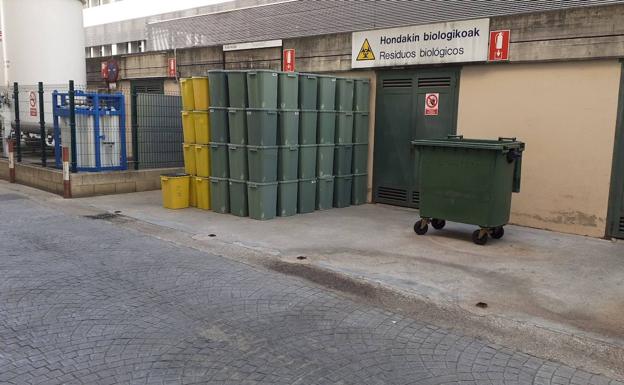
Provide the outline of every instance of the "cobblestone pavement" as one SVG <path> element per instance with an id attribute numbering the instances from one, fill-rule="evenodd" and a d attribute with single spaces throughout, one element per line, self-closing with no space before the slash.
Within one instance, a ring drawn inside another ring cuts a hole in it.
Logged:
<path id="1" fill-rule="evenodd" d="M 41 207 L 17 195 L 0 193 L 0 384 L 399 384 L 516 385 L 525 384 L 624 385 L 613 380 L 531 356 L 511 348 L 494 345 L 360 303 L 298 279 L 270 272 L 128 231 L 106 221 L 72 217 Z"/>

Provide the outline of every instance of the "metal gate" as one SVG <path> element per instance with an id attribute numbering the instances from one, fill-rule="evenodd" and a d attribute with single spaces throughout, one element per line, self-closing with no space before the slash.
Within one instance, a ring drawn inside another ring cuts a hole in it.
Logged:
<path id="1" fill-rule="evenodd" d="M 612 172 L 608 218 L 607 236 L 618 238 L 624 238 L 624 64 L 623 66 L 620 85 L 620 91 L 617 120 Z"/>
<path id="2" fill-rule="evenodd" d="M 375 131 L 373 197 L 375 202 L 417 208 L 419 204 L 419 191 L 416 172 L 417 156 L 410 143 L 414 139 L 445 137 L 456 132 L 458 96 L 459 68 L 448 69 L 409 71 L 395 71 L 379 72 L 378 80 Z M 437 100 L 437 105 L 425 107 L 429 96 L 429 102 Z"/>

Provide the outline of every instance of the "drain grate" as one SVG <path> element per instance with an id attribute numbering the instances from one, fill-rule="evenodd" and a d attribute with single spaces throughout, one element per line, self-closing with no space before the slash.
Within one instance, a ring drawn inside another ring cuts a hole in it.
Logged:
<path id="1" fill-rule="evenodd" d="M 118 214 L 110 213 L 103 213 L 101 214 L 89 215 L 85 215 L 84 217 L 89 219 L 100 220 L 104 220 L 113 219 L 118 217 Z"/>

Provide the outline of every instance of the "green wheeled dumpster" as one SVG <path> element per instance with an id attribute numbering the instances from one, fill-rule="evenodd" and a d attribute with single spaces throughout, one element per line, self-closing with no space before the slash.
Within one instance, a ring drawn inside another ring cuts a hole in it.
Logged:
<path id="1" fill-rule="evenodd" d="M 499 240 L 504 234 L 504 226 L 509 221 L 511 202 L 511 193 L 520 191 L 521 166 L 522 154 L 526 145 L 513 138 L 501 138 L 494 140 L 465 139 L 461 136 L 450 136 L 445 139 L 430 139 L 411 141 L 418 152 L 418 171 L 420 195 L 420 212 L 421 218 L 413 227 L 417 234 L 422 235 L 427 233 L 429 223 L 436 229 L 442 229 L 448 221 L 477 225 L 480 229 L 473 232 L 472 241 L 479 245 L 485 245 L 489 236 Z"/>

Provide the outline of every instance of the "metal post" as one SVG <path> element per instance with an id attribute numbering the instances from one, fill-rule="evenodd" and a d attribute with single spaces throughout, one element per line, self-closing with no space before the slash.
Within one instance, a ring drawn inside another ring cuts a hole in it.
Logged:
<path id="1" fill-rule="evenodd" d="M 43 82 L 38 82 L 39 106 L 39 110 L 40 118 L 39 120 L 41 141 L 40 139 L 41 147 L 41 161 L 43 167 L 47 167 L 47 136 L 45 123 L 44 110 L 44 93 Z"/>
<path id="2" fill-rule="evenodd" d="M 138 132 L 138 127 L 137 104 L 137 97 L 135 85 L 131 85 L 131 123 L 132 145 L 132 153 L 134 165 L 134 169 L 137 170 L 139 169 L 139 155 Z"/>
<path id="3" fill-rule="evenodd" d="M 74 81 L 70 79 L 69 84 L 69 109 L 70 114 L 69 116 L 70 120 L 69 127 L 70 125 L 71 144 L 70 142 L 71 150 L 71 172 L 76 174 L 77 170 L 77 162 L 76 127 L 75 104 L 75 98 Z"/>
<path id="4" fill-rule="evenodd" d="M 17 82 L 14 82 L 14 97 L 15 119 L 15 135 L 17 158 L 17 162 L 22 162 L 21 143 L 21 127 L 20 123 L 19 100 L 19 86 Z"/>

